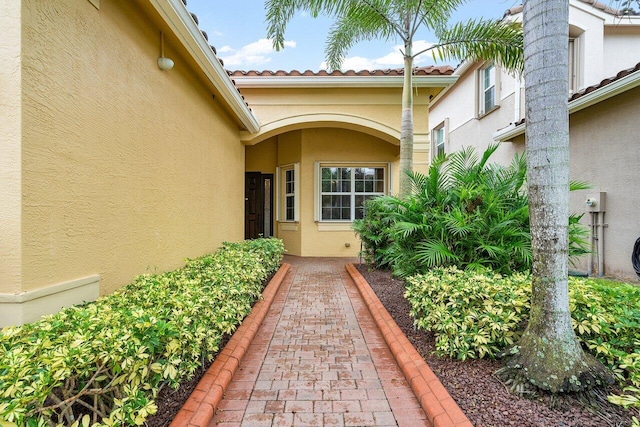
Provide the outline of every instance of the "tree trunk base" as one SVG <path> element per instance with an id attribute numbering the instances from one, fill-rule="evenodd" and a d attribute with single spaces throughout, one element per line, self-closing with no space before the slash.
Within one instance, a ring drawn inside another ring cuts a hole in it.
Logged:
<path id="1" fill-rule="evenodd" d="M 593 356 L 583 351 L 576 339 L 565 342 L 549 339 L 525 332 L 518 344 L 503 352 L 498 356 L 506 358 L 505 367 L 496 372 L 496 376 L 505 382 L 509 381 L 520 395 L 531 393 L 536 389 L 540 389 L 556 393 L 579 392 L 612 384 L 614 379 L 610 371 Z"/>

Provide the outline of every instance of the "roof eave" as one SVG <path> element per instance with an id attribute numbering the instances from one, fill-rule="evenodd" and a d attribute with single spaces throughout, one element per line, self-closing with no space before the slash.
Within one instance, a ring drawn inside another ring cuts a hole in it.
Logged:
<path id="1" fill-rule="evenodd" d="M 272 76 L 233 76 L 236 86 L 240 88 L 328 88 L 334 87 L 365 88 L 378 88 L 399 87 L 403 86 L 404 78 L 401 76 Z M 418 87 L 447 87 L 457 82 L 458 76 L 448 75 L 441 75 L 437 76 L 413 76 L 413 86 Z"/>
<path id="2" fill-rule="evenodd" d="M 576 112 L 608 99 L 639 86 L 640 86 L 640 71 L 637 71 L 622 78 L 593 91 L 587 94 L 581 96 L 573 100 L 568 103 L 569 115 Z M 515 126 L 513 124 L 497 131 L 493 135 L 493 139 L 498 142 L 505 142 L 525 133 L 525 123 Z"/>
<path id="3" fill-rule="evenodd" d="M 257 132 L 260 127 L 258 120 L 246 104 L 216 56 L 212 51 L 191 15 L 181 0 L 149 0 L 150 3 L 179 40 L 209 81 L 216 87 L 224 101 L 232 111 L 248 132 Z"/>

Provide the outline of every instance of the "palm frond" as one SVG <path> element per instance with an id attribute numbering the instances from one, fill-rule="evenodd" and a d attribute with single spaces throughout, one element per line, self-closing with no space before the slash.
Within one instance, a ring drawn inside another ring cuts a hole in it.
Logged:
<path id="1" fill-rule="evenodd" d="M 467 2 L 464 0 L 418 0 L 418 10 L 413 28 L 416 29 L 421 25 L 423 25 L 437 32 L 445 28 L 445 24 L 450 20 L 454 11 L 460 6 Z"/>
<path id="2" fill-rule="evenodd" d="M 569 190 L 572 191 L 585 190 L 593 188 L 593 186 L 589 183 L 585 181 L 581 181 L 573 180 L 571 181 L 570 182 L 570 186 Z"/>
<path id="3" fill-rule="evenodd" d="M 524 67 L 523 36 L 521 25 L 515 22 L 488 20 L 471 20 L 465 23 L 459 23 L 449 28 L 439 31 L 437 35 L 439 43 L 431 48 L 435 59 L 446 60 L 454 59 L 475 61 L 486 60 L 494 61 L 509 71 L 521 72 Z"/>
<path id="4" fill-rule="evenodd" d="M 426 185 L 428 181 L 428 177 L 421 173 L 413 171 L 405 171 L 409 178 L 411 185 L 412 193 L 417 194 L 423 190 Z"/>
<path id="5" fill-rule="evenodd" d="M 467 236 L 473 229 L 472 225 L 469 222 L 467 217 L 460 208 L 456 208 L 449 213 L 444 219 L 444 223 L 447 230 L 450 234 L 458 238 L 463 238 Z"/>
<path id="6" fill-rule="evenodd" d="M 444 242 L 436 240 L 431 240 L 424 242 L 420 242 L 417 246 L 415 253 L 415 259 L 426 267 L 431 268 L 437 266 L 444 266 L 455 262 L 459 259 L 453 252 L 452 253 Z"/>
<path id="7" fill-rule="evenodd" d="M 390 233 L 395 236 L 401 237 L 406 239 L 406 238 L 422 228 L 423 226 L 422 224 L 409 222 L 405 221 L 399 221 L 394 224 Z"/>
<path id="8" fill-rule="evenodd" d="M 377 8 L 375 2 L 364 2 L 371 5 L 366 7 L 359 3 L 353 4 L 341 15 L 337 17 L 335 22 L 331 28 L 325 46 L 325 55 L 329 69 L 339 69 L 349 49 L 358 42 L 376 39 L 388 40 L 394 35 L 399 36 L 403 35 L 397 22 L 393 21 L 394 16 L 388 16 L 382 8 Z"/>

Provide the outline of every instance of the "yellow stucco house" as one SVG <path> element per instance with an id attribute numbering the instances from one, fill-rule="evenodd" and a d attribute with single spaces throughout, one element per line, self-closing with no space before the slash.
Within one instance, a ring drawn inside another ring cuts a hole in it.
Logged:
<path id="1" fill-rule="evenodd" d="M 397 191 L 400 111 L 401 71 L 313 73 L 227 72 L 181 0 L 108 1 L 104 0 L 17 0 L 0 2 L 0 129 L 0 326 L 25 323 L 69 305 L 89 301 L 131 282 L 137 274 L 174 269 L 190 258 L 215 250 L 224 241 L 234 241 L 260 234 L 282 237 L 289 254 L 304 256 L 356 256 L 360 246 L 349 224 L 361 214 L 359 204 L 369 196 Z M 415 70 L 415 168 L 427 167 L 429 140 L 428 102 L 457 79 L 449 66 Z M 159 57 L 172 59 L 173 67 L 162 61 Z"/>

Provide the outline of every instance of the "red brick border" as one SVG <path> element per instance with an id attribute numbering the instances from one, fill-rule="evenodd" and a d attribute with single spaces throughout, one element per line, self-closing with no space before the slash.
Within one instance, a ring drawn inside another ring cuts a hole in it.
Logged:
<path id="1" fill-rule="evenodd" d="M 347 263 L 346 268 L 356 285 L 390 349 L 411 387 L 426 414 L 435 427 L 474 427 L 469 420 L 441 383 L 386 310 L 367 282 L 352 263 Z"/>
<path id="2" fill-rule="evenodd" d="M 284 263 L 280 268 L 263 291 L 263 299 L 257 302 L 252 309 L 251 313 L 247 316 L 209 368 L 170 425 L 170 427 L 207 427 L 213 418 L 215 411 L 221 400 L 239 364 L 256 334 L 260 325 L 267 313 L 283 280 L 290 268 L 290 264 Z"/>

